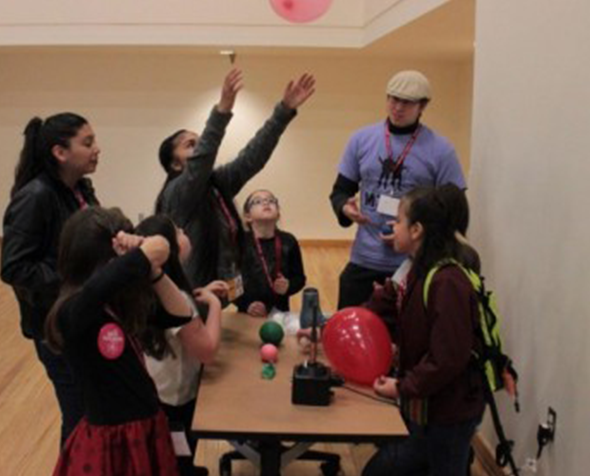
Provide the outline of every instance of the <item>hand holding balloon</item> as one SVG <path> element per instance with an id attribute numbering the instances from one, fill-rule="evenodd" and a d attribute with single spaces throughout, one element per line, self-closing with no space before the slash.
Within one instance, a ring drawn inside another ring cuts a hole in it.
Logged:
<path id="1" fill-rule="evenodd" d="M 393 399 L 399 398 L 398 384 L 398 380 L 390 377 L 380 376 L 374 381 L 373 386 L 374 390 L 378 395 Z"/>

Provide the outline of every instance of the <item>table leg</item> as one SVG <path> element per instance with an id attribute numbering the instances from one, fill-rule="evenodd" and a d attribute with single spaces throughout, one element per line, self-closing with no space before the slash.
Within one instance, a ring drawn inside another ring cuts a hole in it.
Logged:
<path id="1" fill-rule="evenodd" d="M 267 440 L 267 441 L 259 441 L 260 465 L 260 472 L 261 476 L 280 476 L 281 462 L 281 455 L 282 451 L 280 442 L 278 441 Z"/>

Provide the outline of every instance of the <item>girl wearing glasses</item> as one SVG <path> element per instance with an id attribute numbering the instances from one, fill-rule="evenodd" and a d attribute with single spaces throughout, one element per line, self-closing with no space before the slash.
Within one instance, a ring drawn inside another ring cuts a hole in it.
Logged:
<path id="1" fill-rule="evenodd" d="M 269 190 L 257 190 L 248 196 L 243 207 L 244 217 L 248 230 L 245 235 L 243 266 L 244 293 L 236 303 L 240 312 L 246 312 L 251 315 L 260 317 L 268 315 L 272 310 L 289 311 L 289 298 L 298 292 L 305 286 L 306 278 L 304 271 L 300 248 L 296 238 L 291 234 L 278 229 L 277 224 L 280 218 L 280 210 L 278 200 Z"/>

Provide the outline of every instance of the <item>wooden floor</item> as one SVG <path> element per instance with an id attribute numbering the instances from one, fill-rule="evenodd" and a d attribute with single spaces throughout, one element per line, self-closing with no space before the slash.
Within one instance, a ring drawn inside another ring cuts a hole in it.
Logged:
<path id="1" fill-rule="evenodd" d="M 59 435 L 59 412 L 52 387 L 37 359 L 31 342 L 23 338 L 20 332 L 18 307 L 10 288 L 0 282 L 0 474 L 14 476 L 41 476 L 51 474 L 57 458 Z M 304 262 L 309 285 L 320 289 L 321 306 L 323 311 L 328 312 L 336 308 L 338 276 L 348 258 L 348 249 L 340 246 L 312 246 L 303 248 Z M 342 473 L 348 476 L 359 475 L 366 461 L 375 450 L 371 445 L 319 444 L 313 448 L 338 453 L 342 456 Z M 231 448 L 225 442 L 200 441 L 196 461 L 208 467 L 212 476 L 217 475 L 219 457 Z M 321 475 L 317 462 L 294 462 L 283 471 L 284 476 Z M 252 476 L 257 474 L 253 466 L 246 462 L 238 462 L 233 464 L 233 475 L 238 476 Z M 300 295 L 293 299 L 293 310 L 300 310 Z"/>

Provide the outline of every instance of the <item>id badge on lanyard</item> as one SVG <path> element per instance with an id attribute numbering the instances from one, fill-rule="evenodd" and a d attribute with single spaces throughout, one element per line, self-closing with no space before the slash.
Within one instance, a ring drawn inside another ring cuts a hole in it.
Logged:
<path id="1" fill-rule="evenodd" d="M 224 281 L 228 284 L 228 299 L 230 302 L 234 301 L 238 298 L 244 294 L 243 278 L 240 272 L 234 264 L 232 267 L 230 274 L 224 277 Z"/>

